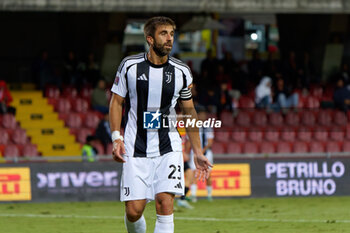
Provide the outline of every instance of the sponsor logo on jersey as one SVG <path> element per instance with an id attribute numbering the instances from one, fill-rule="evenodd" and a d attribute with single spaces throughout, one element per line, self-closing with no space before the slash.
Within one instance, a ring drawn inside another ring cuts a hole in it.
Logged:
<path id="1" fill-rule="evenodd" d="M 30 168 L 0 168 L 0 201 L 14 201 L 31 200 L 31 189 L 30 172 Z"/>
<path id="2" fill-rule="evenodd" d="M 138 80 L 144 81 L 148 81 L 147 76 L 144 74 L 140 75 L 137 79 Z"/>
<path id="3" fill-rule="evenodd" d="M 116 75 L 114 82 L 115 85 L 118 85 L 119 83 L 120 78 L 117 76 Z"/>

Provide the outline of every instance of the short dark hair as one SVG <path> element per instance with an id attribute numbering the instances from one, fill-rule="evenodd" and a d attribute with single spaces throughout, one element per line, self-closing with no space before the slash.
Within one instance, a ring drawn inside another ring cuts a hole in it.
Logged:
<path id="1" fill-rule="evenodd" d="M 175 22 L 171 19 L 167 17 L 161 16 L 156 16 L 158 17 L 153 17 L 147 20 L 144 26 L 144 37 L 151 36 L 154 38 L 154 34 L 156 30 L 156 28 L 160 25 L 171 25 L 174 29 L 175 31 L 176 27 Z"/>

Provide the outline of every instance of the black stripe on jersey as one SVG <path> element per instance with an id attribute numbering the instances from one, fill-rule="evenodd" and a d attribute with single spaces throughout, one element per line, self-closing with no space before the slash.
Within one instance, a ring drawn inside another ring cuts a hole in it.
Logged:
<path id="1" fill-rule="evenodd" d="M 118 71 L 120 73 L 122 70 L 124 66 L 127 61 L 135 59 L 135 60 L 137 59 L 141 59 L 144 55 L 144 53 L 140 53 L 140 54 L 129 56 L 123 59 L 121 63 L 120 64 Z"/>
<path id="2" fill-rule="evenodd" d="M 176 59 L 177 58 L 170 57 L 170 61 L 174 62 L 174 63 L 187 69 L 193 80 L 191 69 L 188 67 L 190 66 L 188 66 L 180 60 Z"/>
<path id="3" fill-rule="evenodd" d="M 137 98 L 137 129 L 135 142 L 134 149 L 134 157 L 146 157 L 147 141 L 147 130 L 143 126 L 144 117 L 144 113 L 147 109 L 148 101 L 149 81 L 149 67 L 148 62 L 144 61 L 137 64 L 136 71 L 136 79 L 142 75 L 146 76 L 148 80 L 136 80 Z"/>
<path id="4" fill-rule="evenodd" d="M 175 68 L 173 65 L 169 65 L 163 68 L 163 77 L 162 88 L 161 101 L 160 110 L 162 114 L 162 119 L 164 115 L 168 116 L 170 112 L 169 110 L 171 106 L 175 90 Z M 171 142 L 169 136 L 169 128 L 162 128 L 158 130 L 159 142 L 159 147 L 160 155 L 163 155 L 172 151 Z M 169 125 L 169 120 L 166 116 L 164 120 L 168 123 L 166 124 Z"/>

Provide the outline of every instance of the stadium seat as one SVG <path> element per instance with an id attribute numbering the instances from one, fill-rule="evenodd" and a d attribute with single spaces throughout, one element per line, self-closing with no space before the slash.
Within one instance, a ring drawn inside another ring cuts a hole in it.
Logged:
<path id="1" fill-rule="evenodd" d="M 267 119 L 266 112 L 262 111 L 255 111 L 253 117 L 253 123 L 257 126 L 265 127 L 267 124 Z"/>
<path id="2" fill-rule="evenodd" d="M 56 99 L 60 97 L 60 91 L 58 87 L 56 86 L 46 86 L 45 91 L 45 97 L 50 98 L 54 98 Z"/>
<path id="3" fill-rule="evenodd" d="M 279 113 L 270 113 L 269 116 L 269 125 L 276 126 L 282 126 L 283 124 L 283 116 Z"/>
<path id="4" fill-rule="evenodd" d="M 257 143 L 251 142 L 246 142 L 248 143 L 244 143 L 243 148 L 243 153 L 250 154 L 255 154 L 259 153 L 258 147 Z"/>
<path id="5" fill-rule="evenodd" d="M 321 125 L 326 126 L 330 126 L 332 123 L 332 117 L 330 111 L 321 111 L 317 113 L 317 122 Z"/>
<path id="6" fill-rule="evenodd" d="M 227 149 L 227 153 L 230 154 L 241 154 L 242 152 L 242 147 L 241 143 L 232 142 L 228 144 Z"/>
<path id="7" fill-rule="evenodd" d="M 66 122 L 65 122 L 68 127 L 73 128 L 80 128 L 82 125 L 82 119 L 81 119 L 79 114 L 75 113 L 76 114 L 72 114 L 68 115 Z"/>
<path id="8" fill-rule="evenodd" d="M 290 153 L 292 152 L 291 148 L 291 144 L 288 142 L 279 142 L 277 145 L 276 151 L 278 152 L 276 153 Z"/>
<path id="9" fill-rule="evenodd" d="M 65 98 L 60 98 L 59 100 L 58 98 L 55 108 L 55 110 L 60 113 L 69 113 L 71 109 L 71 105 L 69 100 Z"/>
<path id="10" fill-rule="evenodd" d="M 311 141 L 312 137 L 312 128 L 302 127 L 300 127 L 297 132 L 297 138 L 298 140 L 307 142 Z"/>
<path id="11" fill-rule="evenodd" d="M 326 152 L 339 152 L 341 151 L 340 147 L 341 148 L 338 142 L 330 141 L 329 140 L 326 144 Z"/>
<path id="12" fill-rule="evenodd" d="M 334 114 L 334 117 L 333 122 L 338 125 L 341 126 L 345 126 L 347 123 L 347 118 L 344 112 L 340 111 L 336 111 Z"/>
<path id="13" fill-rule="evenodd" d="M 223 113 L 222 111 L 220 118 L 222 122 L 222 126 L 233 126 L 233 119 L 234 119 L 232 114 L 233 113 L 224 111 Z"/>
<path id="14" fill-rule="evenodd" d="M 260 145 L 260 153 L 275 153 L 276 151 L 274 143 L 270 142 L 262 142 Z"/>
<path id="15" fill-rule="evenodd" d="M 86 128 L 82 128 L 78 129 L 78 130 L 74 132 L 75 131 L 71 132 L 76 136 L 76 139 L 79 143 L 84 144 L 86 141 L 86 137 L 88 136 L 92 136 L 94 132 L 93 131 L 92 129 Z"/>
<path id="16" fill-rule="evenodd" d="M 288 114 L 287 112 L 286 118 L 285 120 L 287 125 L 292 126 L 298 126 L 300 122 L 300 119 L 299 114 L 298 114 L 294 112 L 289 112 Z"/>
<path id="17" fill-rule="evenodd" d="M 325 149 L 324 151 L 324 144 L 322 142 L 316 141 L 311 141 L 309 145 L 309 152 L 314 153 L 324 153 Z"/>
<path id="18" fill-rule="evenodd" d="M 328 133 L 327 128 L 322 127 L 318 127 L 314 129 L 314 133 L 313 135 L 314 139 L 320 141 L 324 142 L 328 140 Z"/>
<path id="19" fill-rule="evenodd" d="M 329 138 L 334 141 L 343 141 L 345 136 L 344 130 L 340 127 L 332 127 L 329 132 Z"/>
<path id="20" fill-rule="evenodd" d="M 319 98 L 318 100 L 317 98 L 313 96 L 309 96 L 305 99 L 304 106 L 305 108 L 316 109 L 318 109 L 320 106 Z"/>
<path id="21" fill-rule="evenodd" d="M 310 92 L 311 96 L 318 98 L 316 99 L 321 99 L 323 95 L 323 88 L 320 86 L 311 86 L 310 88 Z"/>
<path id="22" fill-rule="evenodd" d="M 90 99 L 93 91 L 93 90 L 94 89 L 89 86 L 86 86 L 82 87 L 79 93 L 79 96 L 85 99 Z"/>
<path id="23" fill-rule="evenodd" d="M 8 132 L 6 130 L 2 129 L 0 129 L 0 144 L 8 144 L 9 138 Z"/>
<path id="24" fill-rule="evenodd" d="M 106 154 L 108 155 L 112 155 L 113 148 L 113 144 L 111 143 L 110 142 L 107 146 L 107 149 Z"/>
<path id="25" fill-rule="evenodd" d="M 342 148 L 343 151 L 346 152 L 350 152 L 350 141 L 344 141 Z"/>
<path id="26" fill-rule="evenodd" d="M 239 99 L 239 108 L 242 109 L 247 110 L 251 110 L 255 108 L 255 104 L 252 98 L 251 98 L 247 96 L 241 96 Z"/>
<path id="27" fill-rule="evenodd" d="M 93 112 L 88 112 L 85 117 L 84 123 L 85 127 L 96 129 L 99 123 L 100 119 L 99 119 L 98 115 Z"/>
<path id="28" fill-rule="evenodd" d="M 263 138 L 263 131 L 262 133 L 261 129 L 250 129 L 252 130 L 248 131 L 248 139 L 253 142 L 261 142 Z"/>
<path id="29" fill-rule="evenodd" d="M 20 156 L 20 152 L 17 146 L 13 144 L 10 144 L 6 145 L 6 146 L 4 150 L 4 157 L 9 158 L 18 157 Z"/>
<path id="30" fill-rule="evenodd" d="M 62 97 L 69 98 L 76 98 L 78 95 L 77 89 L 73 87 L 69 86 L 63 88 Z"/>
<path id="31" fill-rule="evenodd" d="M 247 136 L 247 132 L 243 129 L 234 129 L 232 132 L 232 133 L 231 137 L 233 141 L 240 142 L 244 142 L 246 140 Z"/>
<path id="32" fill-rule="evenodd" d="M 17 123 L 15 117 L 11 114 L 5 114 L 2 119 L 2 126 L 7 129 L 16 129 L 17 127 Z"/>
<path id="33" fill-rule="evenodd" d="M 236 123 L 237 125 L 242 126 L 249 127 L 251 122 L 251 118 L 249 113 L 247 112 L 241 111 L 238 115 L 236 119 Z"/>
<path id="34" fill-rule="evenodd" d="M 278 129 L 273 130 L 272 128 L 270 131 L 270 129 L 266 131 L 265 132 L 264 136 L 265 140 L 272 142 L 276 142 L 280 140 L 280 131 L 279 133 Z"/>
<path id="35" fill-rule="evenodd" d="M 79 98 L 74 98 L 76 99 L 72 99 L 71 103 L 73 108 L 73 111 L 80 113 L 86 113 L 89 109 L 89 104 L 85 99 Z"/>
<path id="36" fill-rule="evenodd" d="M 314 113 L 315 112 L 309 111 L 305 111 L 302 113 L 301 120 L 301 121 L 304 125 L 309 126 L 314 126 L 316 121 L 316 119 Z"/>
<path id="37" fill-rule="evenodd" d="M 230 132 L 227 130 L 223 131 L 215 131 L 215 141 L 224 142 L 229 142 L 230 140 Z"/>
<path id="38" fill-rule="evenodd" d="M 39 154 L 37 150 L 37 147 L 35 145 L 31 144 L 27 144 L 23 146 L 22 152 L 23 156 L 30 157 L 34 157 L 39 156 Z"/>
<path id="39" fill-rule="evenodd" d="M 287 127 L 289 128 L 283 128 L 281 131 L 281 139 L 284 141 L 291 142 L 295 141 L 296 135 L 295 129 Z"/>
<path id="40" fill-rule="evenodd" d="M 304 141 L 296 141 L 293 145 L 293 152 L 296 153 L 307 153 L 308 151 L 308 146 L 306 142 Z"/>
<path id="41" fill-rule="evenodd" d="M 224 143 L 218 142 L 214 142 L 211 149 L 213 150 L 211 151 L 215 154 L 222 154 L 226 153 L 226 144 Z"/>
<path id="42" fill-rule="evenodd" d="M 13 142 L 15 143 L 13 144 L 18 144 L 23 145 L 27 143 L 27 138 L 26 131 L 22 129 L 15 129 L 12 134 L 12 138 L 11 136 Z"/>

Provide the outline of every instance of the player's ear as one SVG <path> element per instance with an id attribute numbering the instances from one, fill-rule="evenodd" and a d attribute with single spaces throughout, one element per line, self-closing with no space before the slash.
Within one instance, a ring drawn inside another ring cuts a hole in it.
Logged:
<path id="1" fill-rule="evenodd" d="M 152 36 L 147 36 L 146 39 L 149 45 L 153 45 L 154 39 Z"/>

